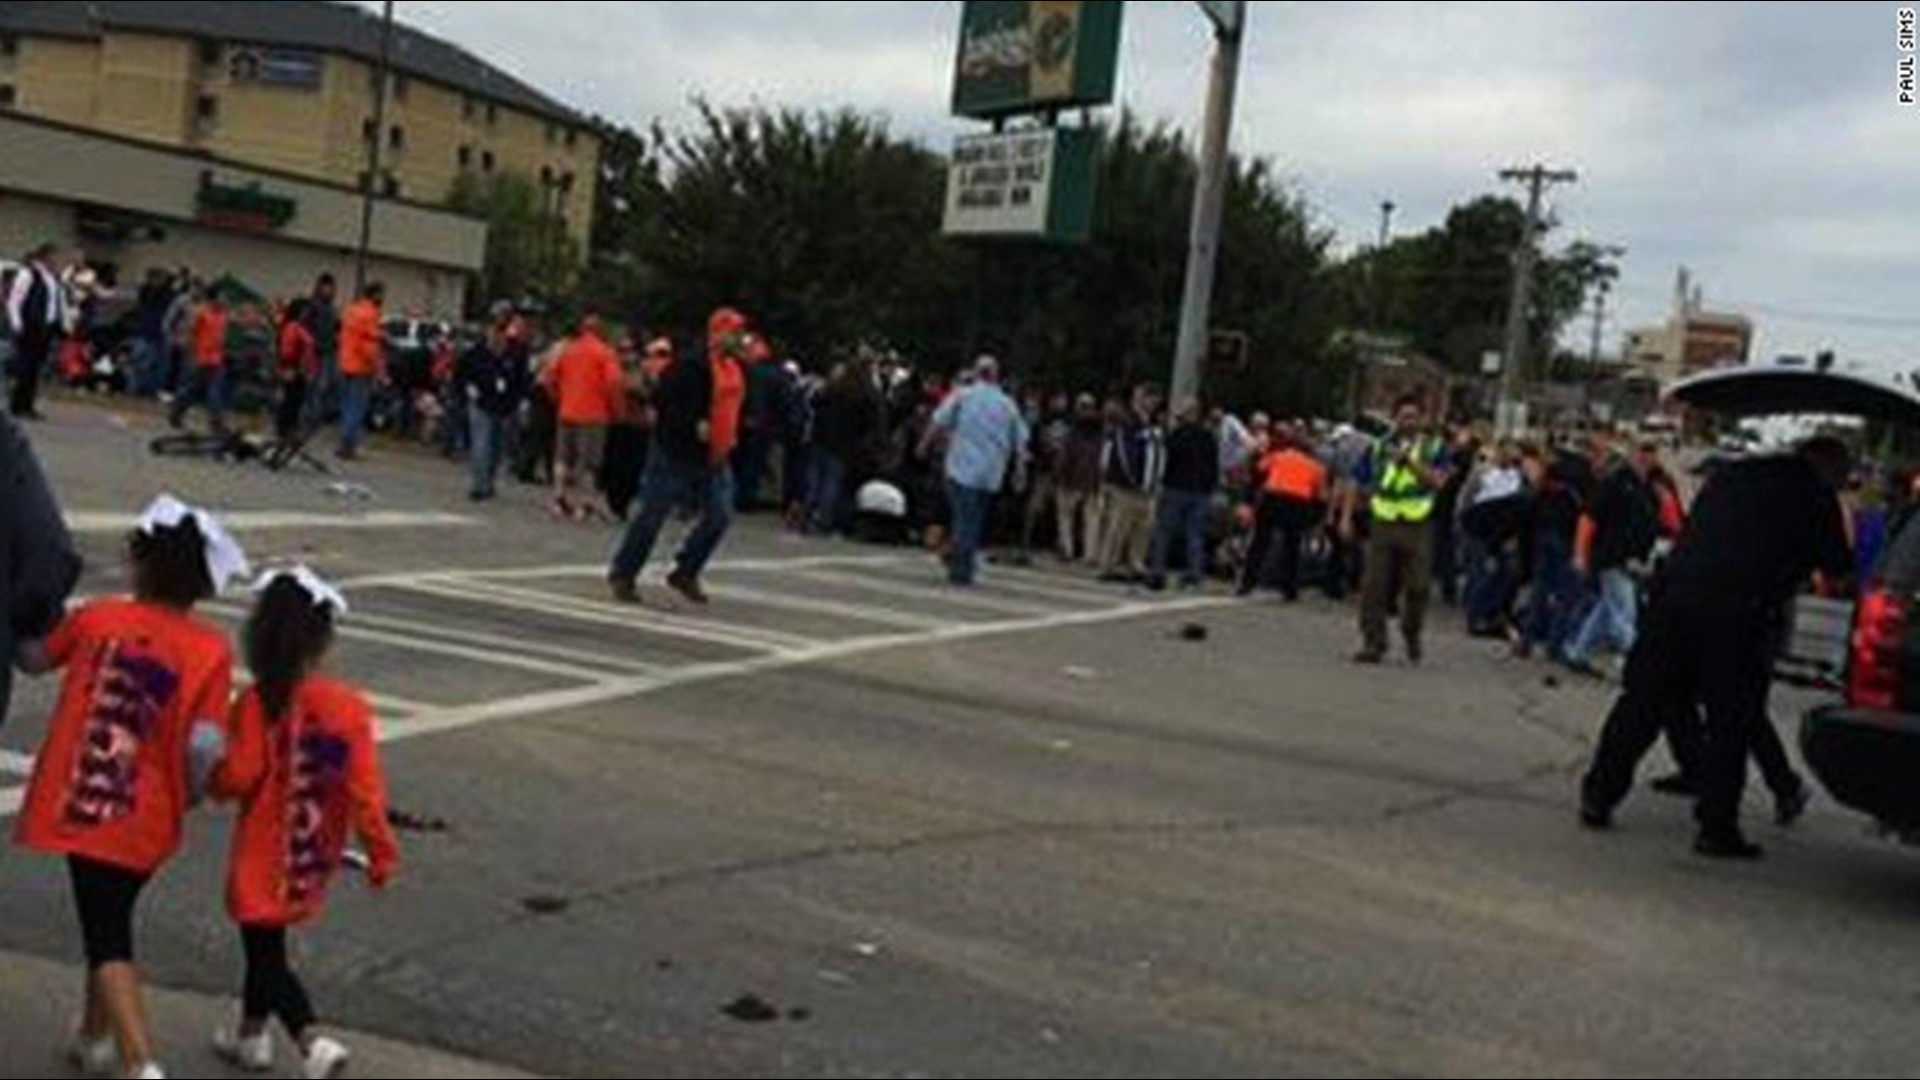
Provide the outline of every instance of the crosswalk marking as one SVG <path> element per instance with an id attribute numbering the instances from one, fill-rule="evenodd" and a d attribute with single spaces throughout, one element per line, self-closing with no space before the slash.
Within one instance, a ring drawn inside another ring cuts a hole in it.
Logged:
<path id="1" fill-rule="evenodd" d="M 714 621 L 668 614 L 652 608 L 620 605 L 556 593 L 506 586 L 484 581 L 462 581 L 454 585 L 416 585 L 413 589 L 443 598 L 514 608 L 536 614 L 556 615 L 573 620 L 632 629 L 754 651 L 775 651 L 808 647 L 813 642 L 806 637 L 763 628 L 723 624 Z"/>
<path id="2" fill-rule="evenodd" d="M 1035 572 L 999 568 L 989 589 L 971 592 L 943 590 L 931 573 L 923 582 L 907 578 L 902 569 L 925 565 L 922 557 L 849 555 L 791 559 L 744 559 L 716 565 L 729 570 L 710 590 L 723 602 L 717 616 L 687 616 L 537 588 L 542 581 L 601 580 L 603 566 L 500 570 L 454 570 L 361 580 L 357 585 L 455 602 L 479 611 L 526 612 L 564 623 L 614 627 L 740 649 L 744 658 L 666 665 L 621 657 L 613 645 L 594 650 L 458 626 L 459 613 L 402 615 L 363 606 L 338 628 L 341 636 L 413 652 L 551 676 L 569 684 L 522 695 L 455 705 L 437 705 L 370 690 L 367 695 L 381 715 L 381 741 L 393 743 L 510 720 L 589 708 L 718 681 L 845 661 L 888 650 L 925 647 L 1220 607 L 1225 599 L 1130 600 Z M 855 625 L 842 637 L 805 635 L 723 621 L 728 599 L 749 607 L 837 618 L 874 629 L 862 634 Z M 0 821 L 19 813 L 33 760 L 19 753 L 0 751 Z M 879 600 L 804 595 L 780 588 L 782 581 L 814 582 Z M 214 604 L 207 613 L 231 620 L 245 618 L 244 609 Z"/>
<path id="3" fill-rule="evenodd" d="M 448 513 L 379 511 L 356 514 L 328 514 L 272 511 L 254 512 L 245 511 L 225 512 L 214 511 L 224 525 L 235 533 L 295 529 L 340 530 L 350 531 L 472 527 L 480 524 L 479 519 Z M 105 534 L 129 532 L 138 525 L 139 515 L 117 512 L 75 512 L 65 515 L 68 528 L 75 533 Z"/>
<path id="4" fill-rule="evenodd" d="M 335 635 L 343 639 L 392 646 L 406 651 L 463 660 L 577 681 L 594 682 L 605 676 L 606 672 L 574 664 L 522 655 L 498 649 L 483 649 L 437 640 L 423 635 L 431 632 L 430 626 L 410 627 L 404 632 L 392 632 L 361 624 L 361 620 L 351 619 L 336 626 Z M 203 610 L 210 614 L 244 617 L 246 612 L 223 605 L 206 605 Z"/>
<path id="5" fill-rule="evenodd" d="M 1032 618 L 1057 613 L 1057 608 L 981 592 L 941 587 L 931 579 L 924 583 L 874 575 L 863 576 L 839 570 L 807 570 L 796 572 L 799 578 L 835 586 L 880 593 L 906 599 L 920 606 L 936 604 L 971 610 L 987 614 L 1021 618 Z"/>
<path id="6" fill-rule="evenodd" d="M 716 599 L 798 613 L 813 614 L 907 630 L 931 630 L 947 624 L 947 620 L 885 607 L 819 599 L 731 584 L 708 586 L 708 590 Z"/>

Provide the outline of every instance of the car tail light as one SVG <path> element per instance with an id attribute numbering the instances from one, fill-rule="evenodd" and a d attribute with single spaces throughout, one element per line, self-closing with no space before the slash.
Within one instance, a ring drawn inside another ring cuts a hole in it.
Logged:
<path id="1" fill-rule="evenodd" d="M 1903 686 L 1904 646 L 1908 620 L 1908 604 L 1902 597 L 1877 589 L 1865 595 L 1858 606 L 1853 633 L 1848 694 L 1849 703 L 1855 708 L 1878 711 L 1893 711 L 1899 707 Z"/>

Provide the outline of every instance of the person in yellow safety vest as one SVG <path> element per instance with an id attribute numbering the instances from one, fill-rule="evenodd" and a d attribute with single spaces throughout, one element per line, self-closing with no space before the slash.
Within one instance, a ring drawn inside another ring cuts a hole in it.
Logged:
<path id="1" fill-rule="evenodd" d="M 1395 429 L 1363 463 L 1349 490 L 1340 525 L 1343 537 L 1351 541 L 1361 497 L 1369 498 L 1373 529 L 1366 551 L 1361 617 L 1363 647 L 1354 662 L 1364 665 L 1379 665 L 1388 653 L 1388 614 L 1398 590 L 1408 662 L 1419 665 L 1424 656 L 1422 635 L 1432 587 L 1433 522 L 1436 498 L 1447 482 L 1446 445 L 1427 431 L 1427 413 L 1421 398 L 1411 396 L 1400 399 L 1395 408 Z"/>

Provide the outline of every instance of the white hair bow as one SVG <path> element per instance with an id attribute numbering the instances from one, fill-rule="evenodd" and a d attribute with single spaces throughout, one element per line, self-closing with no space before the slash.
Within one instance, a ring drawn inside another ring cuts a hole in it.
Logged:
<path id="1" fill-rule="evenodd" d="M 271 569 L 264 573 L 255 584 L 253 590 L 256 595 L 263 593 L 278 581 L 285 579 L 295 582 L 311 599 L 315 606 L 330 609 L 335 618 L 347 616 L 349 609 L 344 594 L 335 586 L 322 578 L 308 566 L 301 564 L 288 567 Z"/>
<path id="2" fill-rule="evenodd" d="M 138 531 L 151 537 L 161 528 L 176 528 L 188 520 L 193 520 L 203 539 L 207 569 L 216 595 L 224 592 L 233 580 L 250 576 L 251 568 L 245 552 L 220 521 L 211 514 L 188 505 L 170 494 L 162 494 L 151 503 L 138 521 Z"/>

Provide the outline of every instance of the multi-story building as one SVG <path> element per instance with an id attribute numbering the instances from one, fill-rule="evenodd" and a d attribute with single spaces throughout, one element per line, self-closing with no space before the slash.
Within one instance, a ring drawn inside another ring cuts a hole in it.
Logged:
<path id="1" fill-rule="evenodd" d="M 223 2 L 6 2 L 0 4 L 0 114 L 70 137 L 91 132 L 118 144 L 205 163 L 219 171 L 218 186 L 261 186 L 271 195 L 282 180 L 319 199 L 358 195 L 370 184 L 379 202 L 426 211 L 443 208 L 461 176 L 518 173 L 533 182 L 583 254 L 591 230 L 600 142 L 587 118 L 456 46 L 402 25 L 393 34 L 384 118 L 378 109 L 383 33 L 381 19 L 359 6 L 325 0 L 227 0 Z M 0 164 L 0 242 L 6 241 L 6 177 Z M 353 248 L 358 236 L 329 236 L 326 242 L 339 249 Z M 404 261 L 412 253 L 390 249 L 379 254 Z M 467 227 L 465 218 L 444 223 L 448 231 Z M 14 191 L 16 195 L 46 197 L 54 192 Z"/>
<path id="2" fill-rule="evenodd" d="M 1690 272 L 1682 268 L 1677 279 L 1673 312 L 1664 325 L 1633 330 L 1626 335 L 1625 358 L 1627 364 L 1664 388 L 1694 374 L 1720 367 L 1749 364 L 1755 340 L 1755 325 L 1744 315 L 1706 310 L 1702 291 L 1694 284 Z"/>

